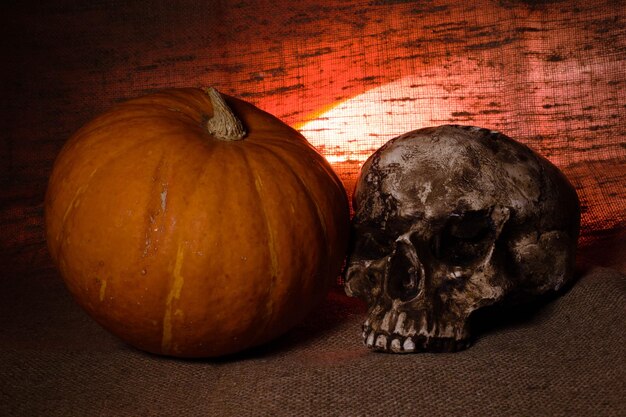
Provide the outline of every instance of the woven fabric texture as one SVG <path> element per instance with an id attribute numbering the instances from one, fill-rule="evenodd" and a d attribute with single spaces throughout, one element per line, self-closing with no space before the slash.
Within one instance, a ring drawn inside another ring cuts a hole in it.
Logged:
<path id="1" fill-rule="evenodd" d="M 373 150 L 395 135 L 424 126 L 448 123 L 470 124 L 497 129 L 527 144 L 559 166 L 576 186 L 581 200 L 584 240 L 620 233 L 626 224 L 626 106 L 624 69 L 626 65 L 626 3 L 622 1 L 491 1 L 455 2 L 447 0 L 415 1 L 380 0 L 316 1 L 259 0 L 234 2 L 182 0 L 171 4 L 134 0 L 122 3 L 111 1 L 86 2 L 57 0 L 34 5 L 29 2 L 10 2 L 3 7 L 0 43 L 3 50 L 1 120 L 4 134 L 0 146 L 0 251 L 31 265 L 46 267 L 50 261 L 44 246 L 42 202 L 53 161 L 68 137 L 87 121 L 119 101 L 167 87 L 209 86 L 250 101 L 300 130 L 329 159 L 351 193 L 361 163 Z"/>
<path id="2" fill-rule="evenodd" d="M 626 356 L 624 309 L 626 301 L 626 277 L 609 269 L 595 268 L 581 273 L 582 278 L 568 293 L 550 303 L 506 314 L 485 315 L 477 325 L 481 330 L 474 346 L 460 353 L 394 355 L 369 352 L 361 343 L 359 326 L 364 318 L 363 306 L 341 294 L 333 292 L 322 309 L 302 325 L 268 346 L 231 358 L 212 361 L 184 361 L 148 356 L 123 344 L 98 327 L 77 308 L 56 280 L 44 288 L 31 279 L 0 293 L 0 359 L 2 374 L 0 381 L 0 415 L 7 416 L 322 416 L 624 416 L 626 412 Z"/>

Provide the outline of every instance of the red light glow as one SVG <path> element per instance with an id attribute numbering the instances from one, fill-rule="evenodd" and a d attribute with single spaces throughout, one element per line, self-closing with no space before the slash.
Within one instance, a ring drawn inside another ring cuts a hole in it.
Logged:
<path id="1" fill-rule="evenodd" d="M 351 193 L 361 165 L 378 148 L 394 137 L 415 129 L 448 123 L 472 125 L 498 130 L 526 144 L 561 168 L 578 189 L 583 208 L 584 230 L 611 229 L 619 226 L 620 211 L 626 204 L 626 197 L 617 180 L 623 173 L 623 147 L 603 132 L 615 127 L 615 116 L 609 112 L 597 112 L 598 101 L 614 108 L 620 99 L 612 89 L 597 89 L 598 84 L 610 84 L 617 70 L 612 64 L 594 65 L 574 60 L 558 62 L 529 58 L 532 62 L 523 73 L 523 80 L 514 75 L 515 71 L 485 64 L 478 61 L 457 59 L 453 67 L 426 68 L 423 73 L 407 76 L 371 88 L 348 99 L 339 101 L 326 110 L 294 125 L 330 161 Z M 619 203 L 608 208 L 595 204 L 607 188 Z M 592 163 L 602 167 L 602 175 L 584 169 Z M 614 214 L 607 217 L 607 210 Z"/>

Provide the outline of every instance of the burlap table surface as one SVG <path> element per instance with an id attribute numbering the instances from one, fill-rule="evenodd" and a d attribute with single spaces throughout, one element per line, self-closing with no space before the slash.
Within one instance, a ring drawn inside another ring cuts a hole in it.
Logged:
<path id="1" fill-rule="evenodd" d="M 373 353 L 362 347 L 359 328 L 365 311 L 361 304 L 334 290 L 321 308 L 310 319 L 273 344 L 230 358 L 217 360 L 178 360 L 147 355 L 125 345 L 97 326 L 73 302 L 58 279 L 23 279 L 0 295 L 0 416 L 409 416 L 626 416 L 626 322 L 624 318 L 626 276 L 612 269 L 596 267 L 582 271 L 578 283 L 561 297 L 503 318 L 488 314 L 475 346 L 461 353 L 396 355 Z"/>

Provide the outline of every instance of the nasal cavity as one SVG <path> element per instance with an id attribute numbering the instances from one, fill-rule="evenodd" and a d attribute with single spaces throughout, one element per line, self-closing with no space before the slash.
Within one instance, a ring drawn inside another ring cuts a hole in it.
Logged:
<path id="1" fill-rule="evenodd" d="M 400 242 L 392 254 L 388 266 L 387 275 L 387 289 L 391 298 L 406 301 L 410 300 L 416 297 L 419 291 L 420 282 L 423 278 L 423 269 L 412 246 L 406 243 Z"/>

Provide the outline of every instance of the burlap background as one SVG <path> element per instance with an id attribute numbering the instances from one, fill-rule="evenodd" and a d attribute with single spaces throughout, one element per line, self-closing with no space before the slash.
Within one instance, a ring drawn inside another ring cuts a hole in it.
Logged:
<path id="1" fill-rule="evenodd" d="M 615 236 L 626 227 L 626 99 L 623 94 L 626 88 L 626 2 L 613 0 L 571 1 L 491 1 L 454 2 L 447 0 L 410 1 L 402 0 L 297 1 L 279 0 L 208 1 L 184 0 L 174 2 L 135 0 L 125 2 L 60 0 L 43 2 L 25 1 L 3 3 L 0 43 L 2 49 L 0 175 L 0 251 L 11 258 L 18 253 L 30 266 L 49 267 L 49 260 L 43 241 L 42 201 L 52 164 L 65 140 L 83 124 L 118 101 L 165 87 L 213 85 L 225 92 L 250 101 L 298 128 L 328 157 L 343 157 L 333 164 L 350 193 L 362 159 L 393 135 L 426 125 L 449 123 L 473 124 L 500 130 L 531 146 L 563 169 L 580 193 L 585 238 Z M 307 124 L 329 108 L 350 102 L 345 118 L 333 117 L 316 129 L 306 129 Z M 358 101 L 361 94 L 371 92 L 364 103 Z M 363 136 L 355 138 L 350 134 L 362 128 Z"/>
<path id="2" fill-rule="evenodd" d="M 626 4 L 622 1 L 415 1 L 397 0 L 301 1 L 273 0 L 148 2 L 143 0 L 120 1 L 4 1 L 0 11 L 0 124 L 0 355 L 0 415 L 38 416 L 147 415 L 347 415 L 626 415 L 624 301 L 626 261 Z M 577 188 L 583 207 L 583 258 L 586 264 L 613 267 L 582 269 L 580 282 L 565 296 L 536 311 L 524 311 L 483 332 L 475 347 L 461 354 L 393 356 L 371 354 L 360 346 L 359 326 L 364 307 L 335 291 L 318 315 L 276 343 L 245 355 L 221 361 L 177 361 L 147 356 L 124 346 L 101 330 L 73 305 L 52 267 L 44 242 L 42 202 L 53 161 L 67 137 L 85 122 L 117 101 L 165 87 L 210 85 L 250 101 L 300 129 L 331 161 L 350 192 L 362 157 L 395 134 L 427 124 L 464 123 L 499 129 L 531 146 L 560 166 Z M 327 117 L 322 128 L 307 124 L 332 107 L 348 106 L 347 114 Z M 357 127 L 365 128 L 363 137 L 351 137 Z"/>

